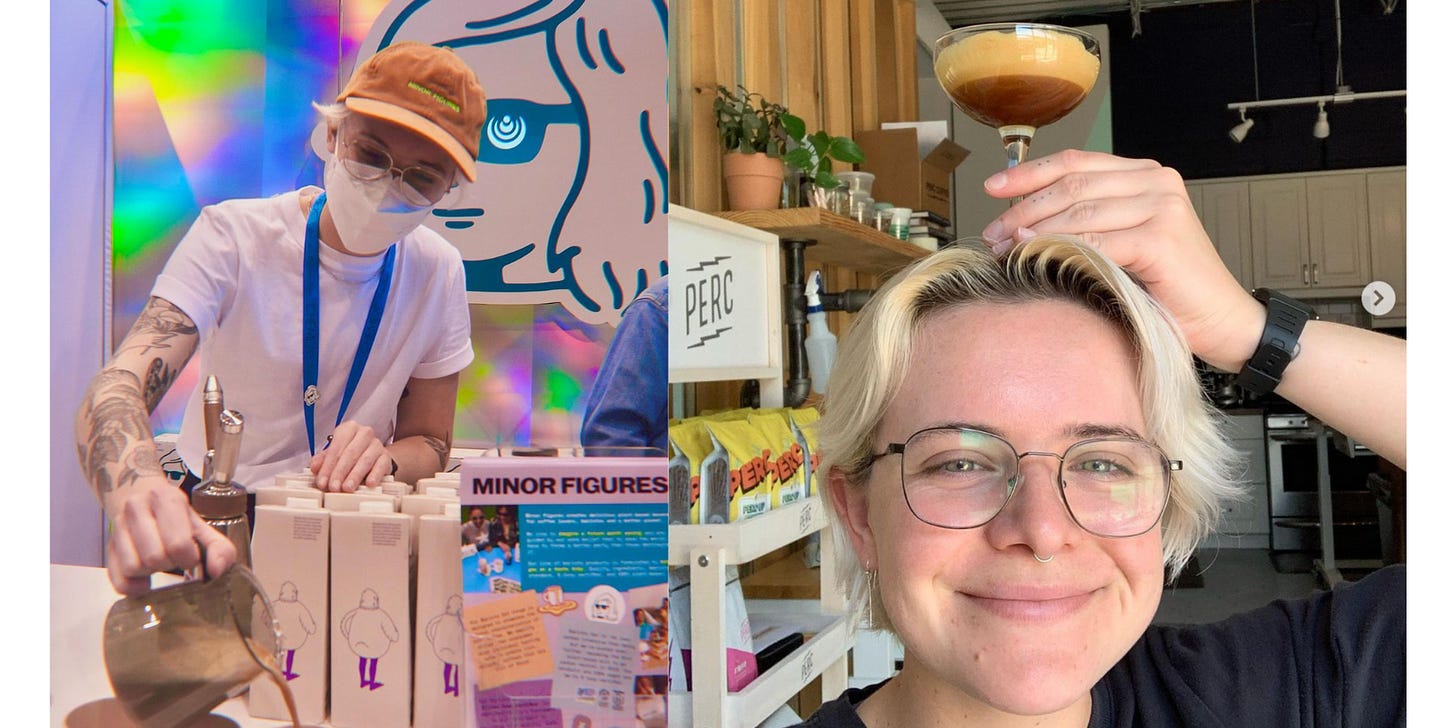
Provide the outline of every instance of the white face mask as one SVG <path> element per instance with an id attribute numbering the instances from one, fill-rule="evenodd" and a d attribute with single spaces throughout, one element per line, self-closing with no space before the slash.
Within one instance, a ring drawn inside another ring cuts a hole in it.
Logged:
<path id="1" fill-rule="evenodd" d="M 336 153 L 326 162 L 324 185 L 331 216 L 345 248 L 352 253 L 359 255 L 374 255 L 382 252 L 409 232 L 424 222 L 433 208 L 416 208 L 403 201 L 392 191 L 393 179 L 388 176 L 376 181 L 361 181 L 345 171 Z"/>

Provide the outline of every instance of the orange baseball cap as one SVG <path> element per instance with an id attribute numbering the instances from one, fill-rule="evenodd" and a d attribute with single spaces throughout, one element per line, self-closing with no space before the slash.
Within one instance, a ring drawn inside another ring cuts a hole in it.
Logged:
<path id="1" fill-rule="evenodd" d="M 394 123 L 421 134 L 448 152 L 469 181 L 475 181 L 480 135 L 486 116 L 485 95 L 473 70 L 452 50 L 413 41 L 402 41 L 378 51 L 357 70 L 336 99 L 352 111 Z"/>

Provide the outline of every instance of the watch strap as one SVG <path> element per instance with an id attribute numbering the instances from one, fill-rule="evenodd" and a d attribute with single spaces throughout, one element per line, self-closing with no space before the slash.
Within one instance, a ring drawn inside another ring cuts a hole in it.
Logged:
<path id="1" fill-rule="evenodd" d="M 1281 381 L 1285 370 L 1297 351 L 1298 341 L 1307 322 L 1316 316 L 1310 307 L 1281 293 L 1265 288 L 1254 291 L 1255 298 L 1266 305 L 1267 317 L 1258 347 L 1239 373 L 1234 383 L 1254 395 L 1260 396 L 1273 391 Z"/>

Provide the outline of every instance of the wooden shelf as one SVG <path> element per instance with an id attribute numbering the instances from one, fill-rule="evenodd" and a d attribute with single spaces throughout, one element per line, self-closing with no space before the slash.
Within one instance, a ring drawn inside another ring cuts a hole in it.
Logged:
<path id="1" fill-rule="evenodd" d="M 930 255 L 928 251 L 844 216 L 814 207 L 800 207 L 787 209 L 756 211 L 725 211 L 712 214 L 728 220 L 772 233 L 782 238 L 815 240 L 817 244 L 808 247 L 805 252 L 806 261 L 812 263 L 826 263 L 877 274 L 895 271 L 915 260 Z"/>

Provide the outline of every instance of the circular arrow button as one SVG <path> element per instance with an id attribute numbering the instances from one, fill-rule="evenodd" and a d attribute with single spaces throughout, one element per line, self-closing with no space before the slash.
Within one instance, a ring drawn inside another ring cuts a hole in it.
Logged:
<path id="1" fill-rule="evenodd" d="M 1391 285 L 1383 281 L 1374 281 L 1365 286 L 1361 295 L 1361 301 L 1365 310 L 1373 316 L 1382 316 L 1389 313 L 1393 308 L 1396 302 L 1395 291 Z"/>

